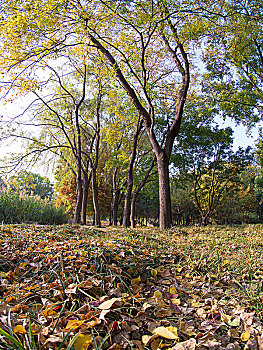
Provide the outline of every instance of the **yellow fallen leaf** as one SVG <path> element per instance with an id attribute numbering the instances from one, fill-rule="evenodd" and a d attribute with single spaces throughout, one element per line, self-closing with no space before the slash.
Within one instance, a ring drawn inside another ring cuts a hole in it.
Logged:
<path id="1" fill-rule="evenodd" d="M 241 318 L 237 317 L 236 318 L 232 320 L 229 322 L 227 323 L 230 325 L 234 327 L 238 327 L 240 324 L 240 319 Z"/>
<path id="2" fill-rule="evenodd" d="M 57 312 L 52 309 L 54 308 L 49 308 L 45 310 L 42 312 L 42 313 L 44 317 L 52 316 L 57 314 Z"/>
<path id="3" fill-rule="evenodd" d="M 251 335 L 247 330 L 246 332 L 242 333 L 241 336 L 241 340 L 245 342 L 249 340 Z"/>
<path id="4" fill-rule="evenodd" d="M 175 286 L 171 286 L 169 289 L 169 293 L 172 294 L 177 294 L 177 290 L 176 290 Z"/>
<path id="5" fill-rule="evenodd" d="M 92 335 L 88 334 L 79 334 L 73 344 L 75 350 L 87 350 L 89 346 L 92 342 L 93 340 Z"/>
<path id="6" fill-rule="evenodd" d="M 141 280 L 141 279 L 140 275 L 138 278 L 135 278 L 131 280 L 131 285 L 134 286 L 140 284 Z"/>
<path id="7" fill-rule="evenodd" d="M 75 329 L 80 327 L 84 322 L 84 320 L 80 321 L 81 320 L 69 320 L 66 326 L 65 331 L 67 331 L 67 332 L 71 330 L 71 329 Z"/>
<path id="8" fill-rule="evenodd" d="M 158 299 L 162 298 L 163 294 L 158 290 L 157 289 L 154 293 L 154 297 L 156 297 Z"/>
<path id="9" fill-rule="evenodd" d="M 151 275 L 154 277 L 156 277 L 158 273 L 157 270 L 153 269 L 151 269 Z"/>
<path id="10" fill-rule="evenodd" d="M 13 332 L 16 334 L 25 334 L 27 333 L 25 329 L 22 325 L 18 325 L 14 328 Z"/>
<path id="11" fill-rule="evenodd" d="M 172 333 L 178 338 L 180 337 L 178 337 L 177 328 L 176 327 L 170 326 L 165 328 Z"/>
<path id="12" fill-rule="evenodd" d="M 119 298 L 113 298 L 111 299 L 106 301 L 99 305 L 99 309 L 103 310 L 107 310 L 111 308 L 113 304 L 117 301 L 121 301 L 121 299 Z"/>
<path id="13" fill-rule="evenodd" d="M 153 330 L 153 334 L 156 335 L 157 335 L 166 339 L 171 339 L 173 340 L 178 339 L 178 336 L 177 336 L 167 328 L 166 328 L 162 326 L 161 327 L 157 327 L 157 328 Z M 172 328 L 174 328 L 173 326 Z"/>
<path id="14" fill-rule="evenodd" d="M 199 317 L 206 318 L 206 312 L 204 308 L 200 308 L 196 310 L 196 313 Z"/>

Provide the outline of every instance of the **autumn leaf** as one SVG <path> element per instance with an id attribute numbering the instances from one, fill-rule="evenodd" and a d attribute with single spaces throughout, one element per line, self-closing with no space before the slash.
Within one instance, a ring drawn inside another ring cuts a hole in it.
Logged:
<path id="1" fill-rule="evenodd" d="M 52 308 L 47 308 L 47 309 L 42 312 L 42 313 L 44 317 L 48 317 L 52 316 L 57 315 L 57 312 Z"/>
<path id="2" fill-rule="evenodd" d="M 107 310 L 111 308 L 114 304 L 115 302 L 120 301 L 122 300 L 119 298 L 113 298 L 111 299 L 106 301 L 99 305 L 99 309 L 103 310 Z"/>
<path id="3" fill-rule="evenodd" d="M 249 340 L 251 336 L 251 334 L 247 331 L 246 331 L 240 335 L 242 336 L 240 337 L 243 342 L 245 342 Z"/>
<path id="4" fill-rule="evenodd" d="M 168 348 L 168 350 L 195 350 L 196 348 L 196 340 L 193 338 L 190 339 L 184 342 L 181 342 L 177 344 L 173 347 L 172 348 Z"/>
<path id="5" fill-rule="evenodd" d="M 151 269 L 151 275 L 154 277 L 156 277 L 158 273 L 157 270 L 153 269 Z"/>
<path id="6" fill-rule="evenodd" d="M 21 325 L 17 325 L 14 329 L 13 332 L 16 334 L 25 334 L 27 333 L 25 328 Z"/>
<path id="7" fill-rule="evenodd" d="M 90 344 L 92 343 L 93 339 L 92 335 L 88 334 L 78 334 L 77 338 L 75 340 L 73 345 L 75 350 L 87 350 Z"/>
<path id="8" fill-rule="evenodd" d="M 162 292 L 161 292 L 158 290 L 157 289 L 154 293 L 154 297 L 158 299 L 161 299 L 163 296 Z"/>
<path id="9" fill-rule="evenodd" d="M 138 278 L 135 278 L 131 280 L 131 285 L 133 286 L 137 286 L 139 283 L 140 285 L 141 279 L 140 275 Z"/>
<path id="10" fill-rule="evenodd" d="M 82 327 L 80 326 L 84 323 L 84 319 L 83 321 L 77 320 L 69 320 L 65 328 L 66 333 L 67 332 L 71 330 L 72 329 L 76 329 L 80 327 Z"/>
<path id="11" fill-rule="evenodd" d="M 173 340 L 178 339 L 177 330 L 175 327 L 166 327 L 168 328 L 162 327 L 157 327 L 157 328 L 153 330 L 153 334 L 156 335 L 157 335 L 166 339 L 171 339 Z"/>

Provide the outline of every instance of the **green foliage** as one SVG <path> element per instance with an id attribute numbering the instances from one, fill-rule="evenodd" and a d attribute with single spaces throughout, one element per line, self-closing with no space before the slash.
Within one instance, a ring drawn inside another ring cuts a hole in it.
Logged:
<path id="1" fill-rule="evenodd" d="M 63 207 L 56 208 L 52 202 L 36 197 L 25 195 L 20 195 L 19 193 L 10 191 L 2 191 L 0 194 L 0 221 L 6 223 L 22 223 L 26 221 L 35 222 L 39 224 L 61 224 L 66 222 L 68 217 Z"/>
<path id="2" fill-rule="evenodd" d="M 47 177 L 43 177 L 38 174 L 33 173 L 25 170 L 21 170 L 14 175 L 10 177 L 7 184 L 10 189 L 19 193 L 20 194 L 25 194 L 34 196 L 38 196 L 42 199 L 51 199 L 53 195 L 53 186 Z"/>
<path id="3" fill-rule="evenodd" d="M 256 1 L 243 2 L 230 0 L 218 3 L 217 12 L 224 13 L 224 17 L 218 16 L 210 25 L 210 34 L 206 46 L 204 58 L 207 70 L 204 75 L 204 90 L 214 98 L 214 102 L 218 105 L 223 112 L 223 116 L 229 116 L 250 125 L 261 119 L 263 95 L 262 86 L 262 70 L 263 66 L 262 53 L 262 40 L 263 36 L 262 25 L 262 4 Z"/>

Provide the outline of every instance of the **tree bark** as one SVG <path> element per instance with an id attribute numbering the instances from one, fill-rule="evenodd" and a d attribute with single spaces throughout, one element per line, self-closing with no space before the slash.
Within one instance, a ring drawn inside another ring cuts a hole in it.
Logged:
<path id="1" fill-rule="evenodd" d="M 81 218 L 81 223 L 82 225 L 86 225 L 87 224 L 86 219 L 87 204 L 88 200 L 88 193 L 91 180 L 91 174 L 92 176 L 91 172 L 88 177 L 86 173 L 85 172 L 83 183 L 83 192 L 82 201 Z"/>
<path id="2" fill-rule="evenodd" d="M 93 197 L 94 217 L 95 221 L 95 225 L 99 227 L 101 226 L 100 214 L 98 200 L 98 193 L 97 174 L 97 170 L 99 157 L 100 135 L 100 109 L 102 97 L 101 90 L 101 84 L 99 81 L 99 91 L 97 99 L 96 112 L 96 128 L 95 149 L 95 155 L 94 159 L 92 163 L 92 183 Z"/>
<path id="3" fill-rule="evenodd" d="M 82 151 L 81 136 L 81 132 L 79 120 L 79 111 L 81 106 L 84 101 L 85 97 L 86 79 L 86 65 L 85 68 L 83 83 L 83 89 L 81 98 L 78 103 L 75 104 L 75 111 L 74 115 L 75 119 L 76 139 L 77 139 L 76 158 L 77 180 L 77 190 L 78 192 L 77 197 L 77 201 L 74 216 L 74 220 L 73 218 L 74 223 L 80 223 L 81 218 L 81 214 L 83 195 L 82 171 Z"/>
<path id="4" fill-rule="evenodd" d="M 94 222 L 95 226 L 96 226 L 100 227 L 101 225 L 100 214 L 98 200 L 98 187 L 97 182 L 96 169 L 92 169 L 92 182 L 93 198 L 94 216 Z"/>
<path id="5" fill-rule="evenodd" d="M 140 133 L 142 129 L 143 123 L 144 122 L 140 119 L 139 118 L 137 125 L 136 131 L 133 138 L 133 144 L 131 156 L 128 169 L 127 187 L 124 205 L 123 222 L 123 227 L 129 227 L 131 224 L 130 220 L 131 204 L 131 199 L 133 184 L 133 170 L 134 164 L 136 157 L 138 138 Z"/>
<path id="6" fill-rule="evenodd" d="M 113 210 L 112 212 L 113 226 L 117 226 L 118 218 L 118 211 L 119 201 L 120 191 L 121 190 L 117 189 L 114 194 Z"/>
<path id="7" fill-rule="evenodd" d="M 82 204 L 83 192 L 82 182 L 81 175 L 81 170 L 80 172 L 80 176 L 78 173 L 79 171 L 77 170 L 77 200 L 74 215 L 73 222 L 76 223 L 80 223 L 81 215 Z"/>
<path id="8" fill-rule="evenodd" d="M 164 151 L 158 156 L 157 161 L 158 172 L 159 182 L 159 200 L 160 208 L 159 217 L 160 229 L 163 230 L 167 228 L 171 227 L 172 223 L 171 204 L 170 186 L 169 175 L 169 159 L 166 155 Z"/>

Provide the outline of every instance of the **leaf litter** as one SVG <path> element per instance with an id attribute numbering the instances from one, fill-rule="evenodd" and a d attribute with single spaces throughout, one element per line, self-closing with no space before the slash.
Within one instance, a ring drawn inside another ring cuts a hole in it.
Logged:
<path id="1" fill-rule="evenodd" d="M 262 322 L 262 280 L 263 274 L 262 261 L 261 230 L 250 227 L 228 231 L 211 228 L 174 229 L 161 234 L 158 230 L 93 229 L 74 226 L 53 227 L 43 226 L 4 225 L 0 237 L 1 248 L 0 253 L 0 349 L 73 349 L 77 350 L 102 349 L 121 349 L 216 350 L 263 349 Z"/>

